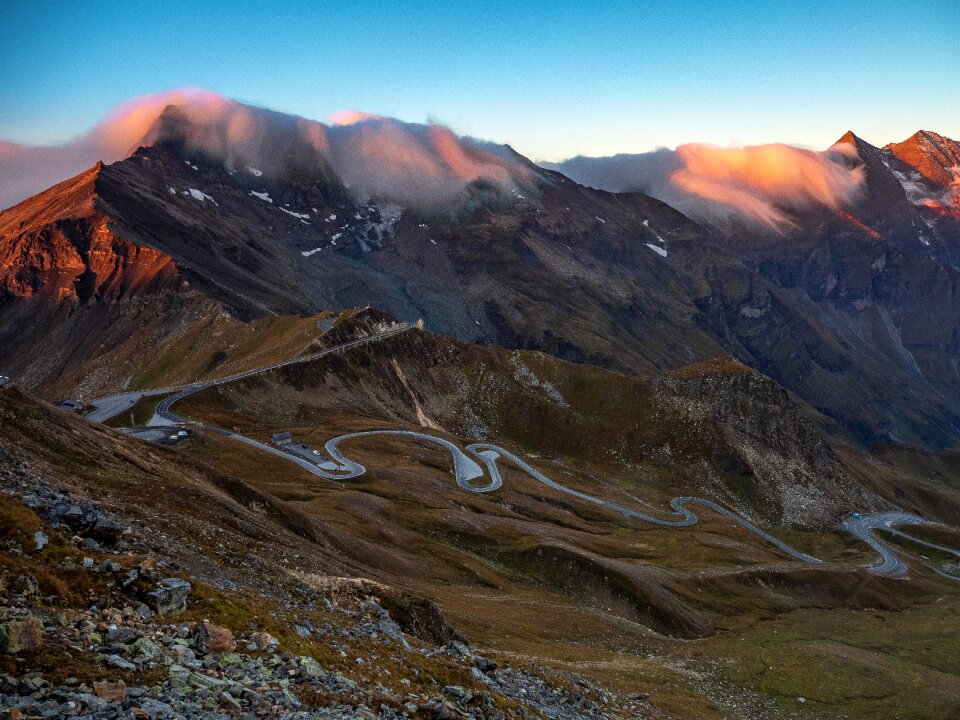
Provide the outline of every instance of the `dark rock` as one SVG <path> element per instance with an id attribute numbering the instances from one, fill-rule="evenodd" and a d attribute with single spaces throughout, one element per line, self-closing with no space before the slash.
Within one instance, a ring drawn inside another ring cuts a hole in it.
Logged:
<path id="1" fill-rule="evenodd" d="M 497 669 L 497 662 L 491 659 L 479 656 L 474 656 L 473 661 L 475 666 L 482 672 L 486 674 L 493 672 Z"/>
<path id="2" fill-rule="evenodd" d="M 443 693 L 460 704 L 467 704 L 473 697 L 472 693 L 464 687 L 457 685 L 448 685 L 443 688 Z"/>
<path id="3" fill-rule="evenodd" d="M 158 588 L 145 594 L 144 602 L 160 615 L 174 614 L 185 610 L 188 598 L 192 589 L 190 583 L 180 578 L 166 578 L 161 580 Z"/>
<path id="4" fill-rule="evenodd" d="M 20 595 L 32 595 L 39 592 L 39 586 L 37 581 L 34 577 L 26 575 L 22 575 L 15 578 L 9 585 L 10 590 L 13 594 Z"/>
<path id="5" fill-rule="evenodd" d="M 104 642 L 109 645 L 116 644 L 126 645 L 136 640 L 141 637 L 143 633 L 132 628 L 126 627 L 120 627 L 108 631 L 104 637 Z"/>

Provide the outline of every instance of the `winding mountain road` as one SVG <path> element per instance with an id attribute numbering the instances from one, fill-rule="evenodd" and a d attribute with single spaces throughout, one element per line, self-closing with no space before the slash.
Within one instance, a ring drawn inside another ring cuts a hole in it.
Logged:
<path id="1" fill-rule="evenodd" d="M 211 380 L 147 390 L 132 391 L 96 399 L 87 402 L 95 409 L 86 415 L 88 419 L 99 422 L 104 422 L 133 407 L 143 398 L 164 395 L 171 395 L 158 405 L 155 416 L 147 423 L 151 425 L 164 424 L 163 419 L 176 423 L 185 421 L 168 411 L 175 402 L 206 388 L 233 382 L 287 366 L 312 362 L 318 358 L 399 334 L 413 328 L 413 324 L 403 323 L 380 333 L 351 341 L 313 353 Z"/>
<path id="2" fill-rule="evenodd" d="M 626 517 L 662 526 L 680 528 L 694 525 L 700 520 L 689 506 L 699 506 L 720 514 L 795 559 L 807 563 L 820 565 L 823 561 L 790 546 L 722 505 L 705 498 L 684 496 L 671 499 L 672 516 L 660 517 L 640 512 L 568 487 L 550 478 L 513 453 L 499 446 L 487 443 L 474 443 L 466 447 L 467 452 L 448 440 L 422 432 L 403 430 L 378 430 L 350 433 L 327 440 L 324 447 L 329 458 L 318 457 L 316 462 L 236 433 L 178 416 L 171 409 L 174 404 L 199 391 L 257 375 L 290 365 L 309 362 L 328 355 L 396 335 L 410 329 L 413 325 L 403 324 L 381 333 L 352 341 L 311 354 L 212 380 L 178 386 L 120 394 L 92 401 L 95 411 L 86 417 L 101 422 L 135 405 L 143 397 L 168 394 L 159 404 L 149 425 L 188 423 L 296 464 L 314 475 L 331 480 L 348 480 L 363 475 L 367 468 L 343 454 L 339 444 L 355 439 L 377 436 L 405 437 L 443 447 L 451 453 L 456 482 L 464 490 L 475 493 L 490 493 L 502 487 L 504 481 L 496 461 L 502 458 L 537 481 L 555 490 L 618 513 Z M 903 535 L 910 539 L 960 557 L 960 552 L 928 543 L 899 532 L 896 528 L 903 525 L 939 525 L 912 514 L 896 511 L 849 517 L 841 527 L 877 551 L 878 561 L 862 566 L 877 574 L 906 576 L 908 568 L 892 547 L 877 534 L 878 530 Z M 938 574 L 954 580 L 960 579 L 928 564 Z"/>

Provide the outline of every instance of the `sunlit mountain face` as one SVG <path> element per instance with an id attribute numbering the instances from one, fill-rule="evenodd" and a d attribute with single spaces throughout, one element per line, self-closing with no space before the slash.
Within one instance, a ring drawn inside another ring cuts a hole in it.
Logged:
<path id="1" fill-rule="evenodd" d="M 912 201 L 926 208 L 935 215 L 960 221 L 960 143 L 930 131 L 919 131 L 905 141 L 886 145 L 883 149 L 891 155 L 889 165 Z"/>

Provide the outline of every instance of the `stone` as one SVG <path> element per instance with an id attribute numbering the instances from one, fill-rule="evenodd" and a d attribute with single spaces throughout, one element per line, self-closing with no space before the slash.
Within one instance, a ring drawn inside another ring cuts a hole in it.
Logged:
<path id="1" fill-rule="evenodd" d="M 95 681 L 93 684 L 95 694 L 103 700 L 109 703 L 123 703 L 127 696 L 127 690 L 126 685 L 122 680 L 115 682 L 110 681 Z"/>
<path id="2" fill-rule="evenodd" d="M 320 665 L 314 658 L 307 656 L 302 656 L 297 659 L 297 663 L 299 667 L 301 677 L 310 680 L 322 679 L 327 675 Z"/>
<path id="3" fill-rule="evenodd" d="M 166 578 L 161 580 L 158 587 L 145 595 L 144 602 L 156 612 L 161 615 L 174 614 L 185 610 L 192 588 L 190 583 L 180 578 Z"/>
<path id="4" fill-rule="evenodd" d="M 149 638 L 144 636 L 136 640 L 131 647 L 136 658 L 142 661 L 150 661 L 157 657 L 160 651 L 160 647 L 155 642 Z"/>
<path id="5" fill-rule="evenodd" d="M 34 577 L 26 575 L 21 575 L 13 579 L 10 585 L 10 589 L 13 594 L 27 596 L 39 593 L 39 585 L 37 581 Z"/>
<path id="6" fill-rule="evenodd" d="M 121 644 L 126 645 L 140 638 L 142 633 L 132 628 L 126 627 L 120 627 L 109 630 L 104 637 L 104 642 L 109 645 L 114 644 Z"/>
<path id="7" fill-rule="evenodd" d="M 233 652 L 236 648 L 236 643 L 233 634 L 229 629 L 222 626 L 207 624 L 203 624 L 198 628 L 197 635 L 198 648 L 203 652 L 208 653 L 226 653 Z"/>
<path id="8" fill-rule="evenodd" d="M 472 693 L 464 687 L 457 685 L 448 685 L 443 688 L 443 694 L 451 698 L 460 704 L 467 704 L 472 698 Z"/>
<path id="9" fill-rule="evenodd" d="M 18 621 L 12 621 L 0 625 L 0 652 L 4 653 L 13 654 L 28 650 L 38 649 L 43 644 L 42 627 L 38 621 L 33 619 Z"/>
<path id="10" fill-rule="evenodd" d="M 255 632 L 250 637 L 250 644 L 254 645 L 254 649 L 259 650 L 264 650 L 272 652 L 279 646 L 279 640 L 266 632 Z"/>
<path id="11" fill-rule="evenodd" d="M 36 551 L 42 551 L 49 542 L 49 537 L 42 531 L 37 530 L 34 534 L 35 547 Z"/>
<path id="12" fill-rule="evenodd" d="M 479 656 L 474 656 L 473 661 L 477 669 L 484 673 L 491 673 L 497 669 L 497 662 L 491 659 Z"/>
<path id="13" fill-rule="evenodd" d="M 136 666 L 132 663 L 118 655 L 113 654 L 106 657 L 106 663 L 111 666 L 123 670 L 131 671 L 136 669 Z"/>

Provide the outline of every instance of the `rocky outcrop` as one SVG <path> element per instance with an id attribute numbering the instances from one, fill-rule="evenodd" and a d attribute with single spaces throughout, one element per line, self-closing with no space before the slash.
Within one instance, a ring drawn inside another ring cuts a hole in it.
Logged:
<path id="1" fill-rule="evenodd" d="M 725 442 L 714 448 L 712 462 L 722 472 L 741 499 L 777 523 L 824 529 L 834 526 L 847 513 L 877 510 L 883 502 L 847 473 L 825 440 L 821 429 L 810 419 L 810 410 L 802 407 L 783 387 L 732 359 L 728 358 L 688 367 L 658 378 L 664 399 L 686 414 L 695 427 L 702 428 L 704 440 L 718 432 Z"/>
<path id="2" fill-rule="evenodd" d="M 55 305 L 63 303 L 82 304 L 97 300 L 116 301 L 139 294 L 148 294 L 179 284 L 179 273 L 172 259 L 157 250 L 130 241 L 119 232 L 113 219 L 98 208 L 96 187 L 104 166 L 99 165 L 90 171 L 59 185 L 0 214 L 0 296 L 6 300 L 40 298 Z"/>

